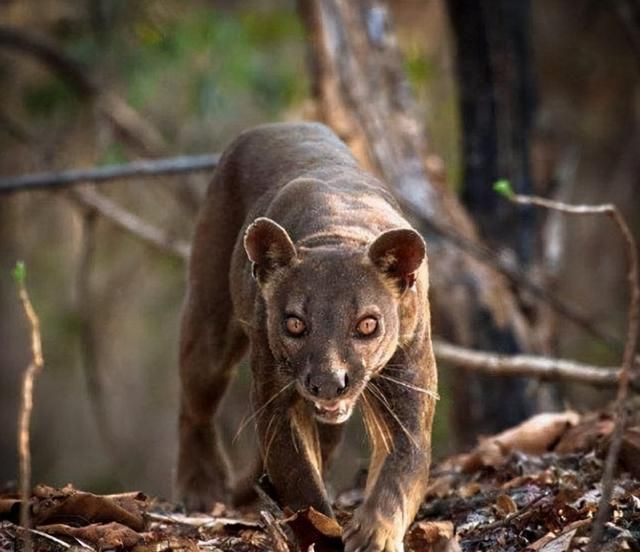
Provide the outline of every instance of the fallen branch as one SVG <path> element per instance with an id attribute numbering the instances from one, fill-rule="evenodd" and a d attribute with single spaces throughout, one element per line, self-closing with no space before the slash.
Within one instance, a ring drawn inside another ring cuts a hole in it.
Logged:
<path id="1" fill-rule="evenodd" d="M 289 552 L 292 550 L 296 550 L 297 547 L 290 542 L 278 521 L 273 516 L 269 511 L 261 511 L 260 514 L 264 527 L 264 529 L 270 540 L 275 552 Z"/>
<path id="2" fill-rule="evenodd" d="M 615 367 L 599 367 L 568 360 L 531 355 L 505 355 L 474 350 L 454 345 L 435 339 L 433 343 L 435 353 L 438 360 L 462 368 L 480 371 L 495 376 L 519 376 L 530 377 L 542 380 L 561 381 L 591 385 L 595 387 L 614 388 L 618 386 L 622 370 Z M 640 383 L 637 379 L 632 382 L 633 387 L 640 390 Z"/>
<path id="3" fill-rule="evenodd" d="M 614 204 L 594 205 L 572 205 L 537 197 L 516 195 L 512 191 L 507 181 L 496 183 L 496 189 L 513 202 L 524 205 L 534 205 L 575 215 L 584 215 L 603 214 L 612 218 L 621 233 L 624 242 L 628 266 L 629 304 L 626 337 L 616 401 L 616 416 L 614 429 L 603 471 L 602 482 L 602 492 L 597 515 L 592 530 L 588 551 L 595 552 L 599 547 L 604 531 L 604 526 L 610 514 L 610 502 L 613 490 L 614 475 L 622 442 L 623 431 L 627 420 L 627 410 L 626 405 L 633 373 L 635 353 L 637 348 L 640 328 L 640 273 L 637 244 L 624 218 Z"/>
<path id="4" fill-rule="evenodd" d="M 220 156 L 216 154 L 205 155 L 182 156 L 152 160 L 144 160 L 123 164 L 86 169 L 40 173 L 0 179 L 0 194 L 21 191 L 44 189 L 57 189 L 85 183 L 99 183 L 128 178 L 152 177 L 162 175 L 171 175 L 212 170 L 217 164 Z"/>
<path id="5" fill-rule="evenodd" d="M 24 528 L 29 529 L 30 525 L 29 496 L 31 484 L 30 424 L 33 405 L 33 390 L 35 379 L 42 370 L 44 365 L 42 349 L 39 319 L 32 305 L 26 286 L 26 272 L 24 264 L 20 262 L 15 266 L 14 275 L 18 289 L 18 293 L 23 309 L 31 327 L 31 344 L 32 360 L 25 371 L 22 384 L 21 399 L 18 421 L 19 486 L 21 499 L 20 510 L 20 523 Z M 31 551 L 31 540 L 27 534 L 25 545 L 27 551 Z"/>
<path id="6" fill-rule="evenodd" d="M 182 240 L 174 238 L 163 230 L 154 226 L 120 206 L 105 196 L 95 191 L 86 189 L 76 189 L 71 192 L 70 197 L 84 205 L 93 209 L 114 224 L 163 252 L 184 260 L 188 260 L 190 253 L 190 245 Z"/>

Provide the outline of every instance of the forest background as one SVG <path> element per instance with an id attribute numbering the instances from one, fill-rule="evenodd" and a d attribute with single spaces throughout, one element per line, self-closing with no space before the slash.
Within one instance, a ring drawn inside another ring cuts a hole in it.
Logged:
<path id="1" fill-rule="evenodd" d="M 305 51 L 309 43 L 293 2 L 279 0 L 238 2 L 161 0 L 131 3 L 123 1 L 5 0 L 0 6 L 0 176 L 97 166 L 168 155 L 219 152 L 240 130 L 262 122 L 313 118 L 317 113 Z M 17 479 L 15 420 L 18 409 L 20 377 L 30 355 L 27 331 L 10 273 L 18 258 L 27 262 L 29 288 L 41 319 L 46 367 L 37 385 L 32 436 L 34 480 L 104 492 L 134 488 L 169 497 L 176 442 L 177 380 L 177 337 L 185 274 L 183 259 L 151 247 L 114 226 L 71 193 L 42 191 L 0 196 L 0 421 L 0 483 Z M 638 236 L 640 155 L 640 27 L 628 0 L 536 0 L 528 13 L 533 81 L 529 90 L 534 108 L 529 137 L 531 192 L 577 203 L 616 202 Z M 428 133 L 428 164 L 466 204 L 499 259 L 511 267 L 520 263 L 512 241 L 521 219 L 509 219 L 496 229 L 482 223 L 467 182 L 456 52 L 460 47 L 449 17 L 457 2 L 400 0 L 390 3 L 403 62 L 416 103 L 415 116 Z M 525 271 L 526 278 L 573 309 L 601 335 L 623 337 L 627 302 L 624 251 L 613 227 L 592 219 L 569 220 L 554 214 L 538 213 L 526 231 L 533 250 Z M 168 233 L 172 240 L 188 241 L 209 175 L 202 173 L 143 181 L 132 179 L 102 185 L 98 191 Z M 619 347 L 569 321 L 538 296 L 511 283 L 530 324 L 532 351 L 609 366 L 619 363 Z M 35 57 L 12 48 L 5 26 L 45 39 L 81 65 L 107 101 L 98 103 Z M 458 370 L 441 363 L 440 401 L 435 436 L 436 457 L 465 446 L 482 427 L 464 435 Z M 545 387 L 528 381 L 521 392 L 538 409 L 572 407 L 582 411 L 609 398 L 604 392 L 569 386 Z M 245 366 L 226 402 L 222 423 L 230 443 L 249 409 L 246 391 L 248 372 Z M 361 428 L 353 426 L 338 484 L 346 485 L 366 456 Z M 237 438 L 234 452 L 242 463 L 252 439 L 250 430 Z M 436 316 L 434 333 L 451 338 Z M 492 413 L 501 429 L 500 403 Z"/>

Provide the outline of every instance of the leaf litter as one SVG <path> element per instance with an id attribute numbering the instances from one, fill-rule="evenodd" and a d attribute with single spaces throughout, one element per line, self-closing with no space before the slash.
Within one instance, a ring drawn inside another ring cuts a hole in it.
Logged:
<path id="1" fill-rule="evenodd" d="M 449 458 L 434 466 L 427 495 L 405 538 L 405 550 L 413 552 L 479 552 L 483 551 L 580 552 L 586 550 L 601 491 L 600 483 L 605 455 L 614 425 L 611 415 L 606 412 L 579 415 L 574 412 L 540 415 L 497 435 L 482 439 L 472 451 Z M 263 486 L 257 508 L 237 510 L 220 503 L 208 514 L 187 515 L 176 505 L 135 492 L 113 495 L 96 495 L 68 486 L 58 489 L 41 485 L 34 488 L 29 502 L 33 529 L 25 529 L 18 524 L 20 501 L 16 494 L 0 494 L 0 552 L 21 551 L 28 531 L 35 550 L 44 552 L 130 550 L 134 552 L 213 551 L 265 552 L 270 551 L 328 552 L 341 550 L 341 528 L 362 500 L 362 489 L 354 488 L 337 496 L 335 503 L 337 522 L 310 508 L 296 512 L 281 508 L 268 494 L 268 484 Z M 625 432 L 602 552 L 640 551 L 640 414 L 634 414 Z"/>

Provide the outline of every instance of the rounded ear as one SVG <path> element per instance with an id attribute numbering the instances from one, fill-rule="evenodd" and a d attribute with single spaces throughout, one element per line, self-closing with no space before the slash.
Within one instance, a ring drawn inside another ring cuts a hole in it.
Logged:
<path id="1" fill-rule="evenodd" d="M 253 264 L 253 275 L 258 281 L 263 281 L 276 269 L 289 265 L 296 258 L 296 249 L 291 239 L 285 229 L 277 223 L 269 218 L 261 217 L 252 222 L 248 227 L 244 236 L 244 247 L 249 259 Z"/>
<path id="2" fill-rule="evenodd" d="M 395 281 L 401 292 L 415 284 L 416 275 L 415 274 L 426 256 L 426 245 L 419 233 L 412 229 L 403 229 L 388 230 L 378 236 L 370 245 L 368 249 L 368 255 L 373 264 L 386 276 Z"/>

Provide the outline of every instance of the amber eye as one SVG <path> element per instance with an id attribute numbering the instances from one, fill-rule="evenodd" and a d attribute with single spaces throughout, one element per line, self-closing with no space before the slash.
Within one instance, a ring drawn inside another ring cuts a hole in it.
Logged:
<path id="1" fill-rule="evenodd" d="M 306 330 L 306 326 L 304 322 L 299 318 L 294 316 L 290 316 L 286 319 L 285 326 L 286 324 L 286 329 L 290 336 L 299 337 L 303 335 Z"/>
<path id="2" fill-rule="evenodd" d="M 378 322 L 375 318 L 371 317 L 365 317 L 358 322 L 356 329 L 358 336 L 365 337 L 372 336 L 376 331 L 378 327 Z"/>

